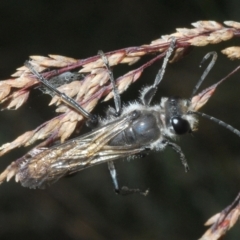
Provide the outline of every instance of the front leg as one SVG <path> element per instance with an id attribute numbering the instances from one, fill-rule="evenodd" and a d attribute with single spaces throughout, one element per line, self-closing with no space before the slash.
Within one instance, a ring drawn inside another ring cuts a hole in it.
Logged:
<path id="1" fill-rule="evenodd" d="M 159 85 L 161 81 L 163 78 L 169 59 L 171 56 L 173 51 L 174 51 L 176 43 L 176 39 L 174 38 L 172 38 L 168 49 L 166 52 L 165 59 L 164 57 L 163 63 L 161 68 L 158 72 L 157 74 L 154 82 L 153 85 L 145 87 L 141 92 L 141 94 L 140 98 L 143 104 L 149 106 L 152 100 L 152 99 L 156 93 Z"/>
<path id="2" fill-rule="evenodd" d="M 175 152 L 179 154 L 180 158 L 181 161 L 185 169 L 185 172 L 188 172 L 189 171 L 189 167 L 185 156 L 180 147 L 181 146 L 179 146 L 176 144 L 167 140 L 167 141 L 163 143 L 166 144 L 166 145 L 171 147 Z"/>

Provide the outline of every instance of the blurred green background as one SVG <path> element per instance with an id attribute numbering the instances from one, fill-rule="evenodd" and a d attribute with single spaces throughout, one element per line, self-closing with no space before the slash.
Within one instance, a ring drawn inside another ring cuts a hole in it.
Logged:
<path id="1" fill-rule="evenodd" d="M 177 141 L 188 159 L 191 170 L 187 175 L 180 163 L 178 155 L 170 149 L 163 152 L 153 153 L 145 158 L 129 161 L 117 160 L 116 165 L 120 182 L 131 187 L 150 188 L 150 194 L 146 197 L 135 195 L 124 197 L 115 195 L 106 163 L 81 172 L 73 177 L 61 180 L 46 190 L 29 190 L 12 181 L 4 184 L 0 187 L 0 240 L 25 239 L 131 239 L 198 239 L 206 229 L 203 224 L 208 218 L 231 203 L 240 189 L 240 139 L 229 131 L 205 119 L 200 119 L 199 131 L 191 135 L 185 136 Z M 174 32 L 175 28 L 190 27 L 190 23 L 200 20 L 215 20 L 221 22 L 228 20 L 240 21 L 240 3 L 236 0 L 195 0 L 190 1 L 156 0 L 77 1 L 27 0 L 9 0 L 0 2 L 0 79 L 7 79 L 31 55 L 57 54 L 77 58 L 85 58 L 96 54 L 100 48 L 105 52 L 131 46 L 136 46 L 147 43 L 164 35 Z M 188 98 L 202 71 L 198 66 L 202 58 L 207 52 L 215 50 L 219 53 L 219 60 L 203 85 L 202 89 L 216 82 L 236 67 L 240 63 L 227 60 L 219 51 L 225 47 L 239 44 L 239 38 L 228 42 L 195 49 L 181 61 L 169 66 L 155 102 L 162 96 L 177 95 Z M 17 111 L 0 111 L 0 144 L 11 141 L 23 132 L 33 129 L 43 122 L 55 116 L 54 109 L 46 107 L 50 98 L 35 89 L 27 104 Z M 221 119 L 240 129 L 239 72 L 220 87 L 202 111 Z M 162 63 L 158 62 L 144 72 L 140 80 L 127 91 L 122 97 L 125 102 L 136 99 L 142 86 L 148 82 L 152 82 Z M 26 149 L 20 148 L 0 158 L 0 167 L 1 172 L 11 162 L 25 153 Z M 224 239 L 240 239 L 239 224 Z M 125 65 L 113 69 L 116 77 L 129 70 Z M 98 112 L 102 113 L 107 104 L 99 106 Z"/>

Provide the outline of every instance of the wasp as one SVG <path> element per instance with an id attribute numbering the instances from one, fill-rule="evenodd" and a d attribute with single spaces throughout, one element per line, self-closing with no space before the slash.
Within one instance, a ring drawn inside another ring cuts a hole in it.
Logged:
<path id="1" fill-rule="evenodd" d="M 174 38 L 170 43 L 161 68 L 157 74 L 154 83 L 150 86 L 145 86 L 141 92 L 139 100 L 122 106 L 120 96 L 117 90 L 112 72 L 108 63 L 107 57 L 101 52 L 99 53 L 109 73 L 113 91 L 115 105 L 115 109 L 110 107 L 107 112 L 107 117 L 100 119 L 85 110 L 73 99 L 62 93 L 49 83 L 42 75 L 37 72 L 29 62 L 24 63 L 32 73 L 48 90 L 57 95 L 67 104 L 88 119 L 88 126 L 98 125 L 93 130 L 88 133 L 55 146 L 49 148 L 35 149 L 26 154 L 21 162 L 16 164 L 12 163 L 5 171 L 5 175 L 0 175 L 0 184 L 5 178 L 8 180 L 14 176 L 16 181 L 21 183 L 22 186 L 32 188 L 43 188 L 57 181 L 62 177 L 73 174 L 87 168 L 103 163 L 107 163 L 113 182 L 116 193 L 122 194 L 136 192 L 146 195 L 148 190 L 143 192 L 139 189 L 132 189 L 119 186 L 114 161 L 123 158 L 130 158 L 151 151 L 161 151 L 170 146 L 179 155 L 186 172 L 189 169 L 186 158 L 182 150 L 174 141 L 178 136 L 196 131 L 198 122 L 198 116 L 202 116 L 219 124 L 236 134 L 240 137 L 240 132 L 228 124 L 218 119 L 198 111 L 208 100 L 212 95 L 219 84 L 229 77 L 233 72 L 215 84 L 195 95 L 200 86 L 215 63 L 217 58 L 217 52 L 210 52 L 203 58 L 202 62 L 212 56 L 211 61 L 194 88 L 191 97 L 187 99 L 176 97 L 163 97 L 159 104 L 151 105 L 152 100 L 164 75 L 168 61 L 175 47 L 176 41 Z"/>

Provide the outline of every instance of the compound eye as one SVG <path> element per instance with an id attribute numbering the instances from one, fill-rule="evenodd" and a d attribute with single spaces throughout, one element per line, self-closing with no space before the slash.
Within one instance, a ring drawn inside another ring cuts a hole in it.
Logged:
<path id="1" fill-rule="evenodd" d="M 179 135 L 187 133 L 191 131 L 191 129 L 188 121 L 180 117 L 172 117 L 171 119 L 171 123 L 177 135 L 178 133 Z"/>

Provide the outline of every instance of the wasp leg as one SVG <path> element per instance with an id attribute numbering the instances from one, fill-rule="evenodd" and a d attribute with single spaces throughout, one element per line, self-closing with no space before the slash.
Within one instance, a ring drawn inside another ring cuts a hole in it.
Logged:
<path id="1" fill-rule="evenodd" d="M 119 188 L 119 186 L 117 178 L 117 174 L 113 161 L 109 161 L 108 164 L 108 166 L 112 180 L 113 180 L 114 188 L 114 189 L 117 194 L 124 195 L 128 195 L 134 193 L 138 193 L 145 196 L 149 193 L 149 190 L 142 191 L 139 189 L 131 189 L 125 186 Z"/>
<path id="2" fill-rule="evenodd" d="M 50 82 L 34 69 L 33 65 L 28 61 L 27 60 L 24 64 L 31 72 L 36 78 L 39 82 L 41 82 L 44 87 L 45 87 L 51 92 L 55 94 L 64 102 L 70 107 L 74 109 L 78 112 L 82 114 L 85 118 L 87 118 L 89 122 L 91 122 L 92 126 L 94 124 L 95 126 L 98 122 L 98 118 L 94 115 L 88 112 L 83 108 L 72 98 L 67 96 L 66 94 L 61 92 L 53 86 Z"/>
<path id="3" fill-rule="evenodd" d="M 99 50 L 98 54 L 100 55 L 105 66 L 109 74 L 110 80 L 112 85 L 112 89 L 114 97 L 115 109 L 115 114 L 113 114 L 119 117 L 122 111 L 121 100 L 120 95 L 117 88 L 116 83 L 114 78 L 113 73 L 110 67 L 108 60 L 106 56 L 103 52 L 104 51 Z"/>
<path id="4" fill-rule="evenodd" d="M 189 167 L 185 156 L 180 147 L 181 146 L 179 146 L 176 144 L 172 142 L 166 141 L 165 144 L 171 147 L 174 151 L 180 155 L 180 159 L 185 169 L 185 172 L 188 172 L 189 171 Z"/>
<path id="5" fill-rule="evenodd" d="M 174 38 L 172 38 L 172 40 L 167 51 L 161 68 L 158 72 L 156 76 L 155 80 L 152 86 L 148 86 L 146 87 L 142 90 L 140 98 L 141 98 L 142 102 L 144 105 L 148 105 L 150 104 L 152 99 L 156 93 L 158 88 L 158 86 L 163 78 L 166 68 L 168 62 L 171 55 L 175 48 L 176 43 L 176 39 Z"/>

